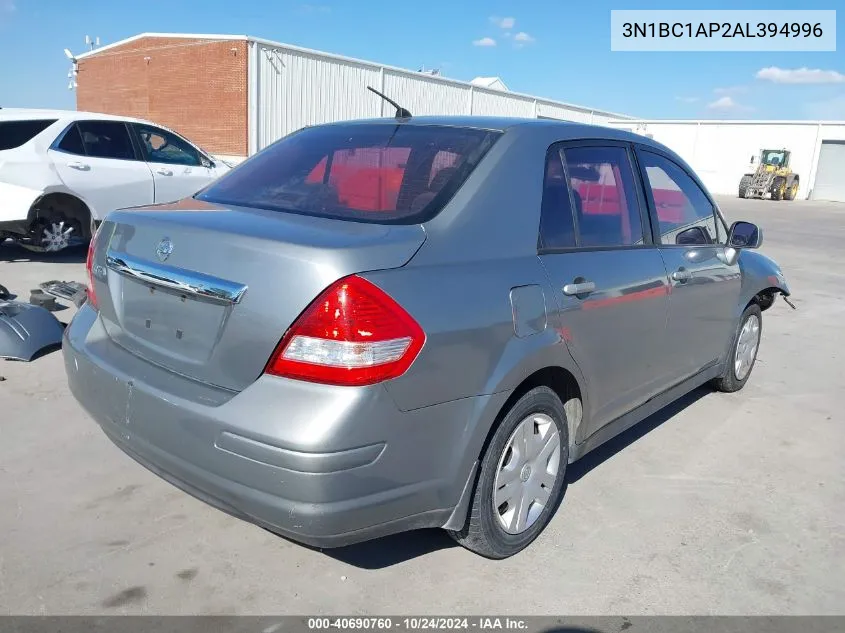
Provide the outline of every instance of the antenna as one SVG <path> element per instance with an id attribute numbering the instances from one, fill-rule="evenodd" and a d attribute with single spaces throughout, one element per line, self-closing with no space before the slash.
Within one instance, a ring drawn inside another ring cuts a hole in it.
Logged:
<path id="1" fill-rule="evenodd" d="M 67 58 L 72 61 L 75 61 L 75 58 L 71 51 L 67 48 L 64 48 L 64 53 Z"/>
<path id="2" fill-rule="evenodd" d="M 368 90 L 374 93 L 397 109 L 396 110 L 395 118 L 400 119 L 408 119 L 412 117 L 412 114 L 407 110 L 385 95 L 370 86 L 366 86 Z"/>

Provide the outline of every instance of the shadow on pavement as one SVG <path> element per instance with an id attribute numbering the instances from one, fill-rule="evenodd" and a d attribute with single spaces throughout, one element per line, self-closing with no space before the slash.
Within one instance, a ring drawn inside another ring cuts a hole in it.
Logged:
<path id="1" fill-rule="evenodd" d="M 33 262 L 39 262 L 60 264 L 75 263 L 85 263 L 87 255 L 87 245 L 74 245 L 56 253 L 36 252 L 30 251 L 11 241 L 4 242 L 0 241 L 0 262 L 16 263 Z"/>
<path id="2" fill-rule="evenodd" d="M 438 529 L 423 529 L 392 535 L 361 543 L 340 548 L 320 550 L 326 555 L 337 560 L 362 569 L 374 570 L 388 567 L 441 550 L 458 546 L 445 531 Z"/>
<path id="3" fill-rule="evenodd" d="M 690 392 L 604 444 L 590 452 L 578 461 L 568 466 L 567 471 L 567 481 L 571 484 L 576 482 L 595 468 L 661 425 L 712 391 L 708 386 L 702 386 Z"/>
<path id="4" fill-rule="evenodd" d="M 458 546 L 444 531 L 439 529 L 425 529 L 393 535 L 342 548 L 318 550 L 325 555 L 358 568 L 373 570 L 389 567 L 440 550 Z M 706 386 L 694 390 L 588 454 L 568 467 L 566 485 L 576 482 L 591 471 L 712 391 Z M 550 628 L 548 633 L 595 633 L 595 629 L 575 627 Z"/>

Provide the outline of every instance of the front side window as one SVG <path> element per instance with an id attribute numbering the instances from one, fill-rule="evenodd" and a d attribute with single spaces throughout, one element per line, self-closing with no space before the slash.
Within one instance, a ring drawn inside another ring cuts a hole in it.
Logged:
<path id="1" fill-rule="evenodd" d="M 86 155 L 90 157 L 112 159 L 135 160 L 135 154 L 126 125 L 118 121 L 78 121 L 77 126 L 81 135 Z"/>
<path id="2" fill-rule="evenodd" d="M 580 247 L 605 247 L 638 245 L 643 243 L 643 229 L 630 160 L 626 148 L 611 146 L 605 147 L 585 146 L 566 148 L 564 153 L 578 230 L 578 242 Z"/>
<path id="3" fill-rule="evenodd" d="M 142 124 L 132 124 L 139 136 L 144 157 L 148 162 L 192 166 L 200 166 L 201 162 L 198 150 L 176 135 L 156 127 Z"/>
<path id="4" fill-rule="evenodd" d="M 470 128 L 400 124 L 375 123 L 371 124 L 340 124 L 307 128 L 284 138 L 245 162 L 198 194 L 199 199 L 222 204 L 257 207 L 271 210 L 360 221 L 414 223 L 437 213 L 465 181 L 500 133 Z"/>
<path id="5" fill-rule="evenodd" d="M 10 121 L 0 121 L 0 151 L 14 149 L 23 145 L 31 140 L 51 125 L 56 122 L 56 118 L 49 120 L 32 120 Z"/>
<path id="6" fill-rule="evenodd" d="M 685 171 L 671 160 L 653 152 L 641 151 L 640 156 L 647 181 L 647 194 L 651 196 L 658 220 L 661 244 L 678 245 L 708 245 L 718 243 L 720 237 L 714 207 L 703 191 Z"/>

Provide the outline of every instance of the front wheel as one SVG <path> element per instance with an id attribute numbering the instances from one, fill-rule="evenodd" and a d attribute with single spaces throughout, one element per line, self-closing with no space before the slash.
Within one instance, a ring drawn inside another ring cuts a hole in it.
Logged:
<path id="1" fill-rule="evenodd" d="M 726 361 L 724 373 L 713 381 L 713 385 L 717 390 L 728 393 L 735 392 L 743 388 L 748 380 L 755 363 L 762 332 L 762 312 L 759 306 L 755 303 L 748 306 L 741 317 L 738 329 L 734 336 L 730 354 Z"/>
<path id="2" fill-rule="evenodd" d="M 449 533 L 459 544 L 487 558 L 502 559 L 513 555 L 525 548 L 543 531 L 563 497 L 565 473 L 569 452 L 568 428 L 563 403 L 552 389 L 542 386 L 530 390 L 513 405 L 496 430 L 482 459 L 480 472 L 473 495 L 471 508 L 464 529 Z"/>

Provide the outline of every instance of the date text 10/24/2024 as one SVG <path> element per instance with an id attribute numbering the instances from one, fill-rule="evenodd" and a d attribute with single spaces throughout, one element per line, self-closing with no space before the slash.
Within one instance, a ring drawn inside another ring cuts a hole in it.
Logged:
<path id="1" fill-rule="evenodd" d="M 384 617 L 316 617 L 307 619 L 307 628 L 312 631 L 331 630 L 395 630 L 399 631 L 422 630 L 475 630 L 484 631 L 507 630 L 524 630 L 528 628 L 526 621 L 520 618 L 502 617 L 402 617 L 398 618 Z"/>

